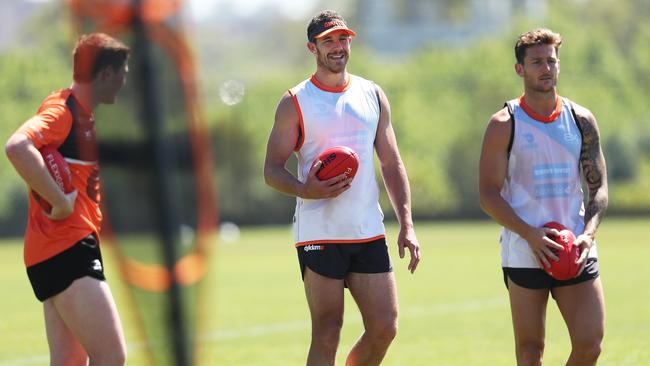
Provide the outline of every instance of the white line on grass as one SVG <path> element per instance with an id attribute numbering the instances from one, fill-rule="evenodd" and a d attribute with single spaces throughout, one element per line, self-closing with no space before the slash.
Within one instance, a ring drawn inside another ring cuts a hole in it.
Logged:
<path id="1" fill-rule="evenodd" d="M 285 322 L 226 330 L 219 330 L 201 335 L 196 339 L 202 343 L 207 343 L 257 337 L 308 329 L 310 325 L 309 320 L 299 321 Z M 496 298 L 478 299 L 452 303 L 448 303 L 431 306 L 421 306 L 402 308 L 399 316 L 401 319 L 410 318 L 418 318 L 424 316 L 432 316 L 460 312 L 464 313 L 501 307 L 507 304 L 507 299 L 500 297 Z M 357 323 L 361 323 L 361 316 L 356 313 L 345 317 L 344 324 Z"/>
<path id="2" fill-rule="evenodd" d="M 275 334 L 291 332 L 309 329 L 310 323 L 307 319 L 302 321 L 297 321 L 283 322 L 224 330 L 220 330 L 201 335 L 196 339 L 201 343 L 208 343 L 235 340 L 245 338 L 252 338 L 265 336 Z M 433 316 L 454 313 L 465 313 L 490 309 L 501 307 L 507 305 L 507 299 L 500 297 L 496 298 L 476 299 L 472 300 L 441 304 L 430 306 L 423 306 L 407 307 L 401 308 L 399 317 L 402 319 L 407 318 L 418 318 L 424 316 Z M 42 364 L 47 364 L 49 357 L 48 355 L 39 355 L 8 361 L 0 362 L 0 366 L 26 366 Z M 360 315 L 355 313 L 354 315 L 345 316 L 345 323 L 361 323 Z M 139 349 L 146 345 L 142 342 L 131 342 L 127 345 L 129 350 Z"/>
<path id="3" fill-rule="evenodd" d="M 40 355 L 36 356 L 32 356 L 28 357 L 0 363 L 1 366 L 20 366 L 35 365 L 39 364 L 46 365 L 48 364 L 50 359 L 49 355 Z"/>

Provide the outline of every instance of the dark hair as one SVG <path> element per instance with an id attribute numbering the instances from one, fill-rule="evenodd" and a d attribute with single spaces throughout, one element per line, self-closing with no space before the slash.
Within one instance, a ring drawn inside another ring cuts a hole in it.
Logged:
<path id="1" fill-rule="evenodd" d="M 308 26 L 307 31 L 307 37 L 309 42 L 316 43 L 316 39 L 315 38 L 320 32 L 324 26 L 324 24 L 333 20 L 341 20 L 345 25 L 345 21 L 335 10 L 324 10 L 319 13 L 312 18 Z"/>
<path id="2" fill-rule="evenodd" d="M 104 33 L 90 33 L 80 37 L 73 51 L 74 67 L 73 79 L 77 82 L 91 82 L 101 71 L 110 66 L 116 71 L 120 69 L 125 63 L 130 52 L 130 48 L 114 38 Z"/>
<path id="3" fill-rule="evenodd" d="M 515 54 L 517 62 L 518 63 L 523 65 L 527 48 L 533 46 L 542 44 L 553 45 L 559 56 L 559 49 L 562 43 L 562 38 L 559 34 L 544 28 L 540 28 L 522 34 L 519 36 L 515 46 Z"/>

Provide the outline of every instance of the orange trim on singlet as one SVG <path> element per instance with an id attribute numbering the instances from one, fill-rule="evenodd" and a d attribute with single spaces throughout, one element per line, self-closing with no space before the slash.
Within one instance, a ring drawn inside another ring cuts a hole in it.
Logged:
<path id="1" fill-rule="evenodd" d="M 314 240 L 296 243 L 295 246 L 300 247 L 313 244 L 358 244 L 369 243 L 379 239 L 385 238 L 385 234 L 382 234 L 377 236 L 369 238 L 362 239 L 346 240 Z"/>
<path id="2" fill-rule="evenodd" d="M 520 105 L 523 109 L 525 113 L 535 120 L 545 123 L 549 123 L 554 121 L 558 118 L 562 111 L 562 99 L 558 96 L 556 96 L 556 104 L 554 109 L 552 113 L 547 116 L 541 115 L 532 110 L 532 108 L 525 103 L 524 94 L 519 99 Z"/>
<path id="3" fill-rule="evenodd" d="M 325 85 L 318 81 L 314 73 L 309 80 L 318 88 L 326 92 L 339 93 L 346 91 L 349 87 L 351 82 L 351 77 L 347 73 L 345 82 L 342 86 L 336 87 L 330 87 Z"/>
<path id="4" fill-rule="evenodd" d="M 304 142 L 305 132 L 303 118 L 300 106 L 296 96 L 294 92 L 290 89 L 288 91 L 292 98 L 295 107 L 299 117 L 299 136 L 298 140 L 294 149 L 294 151 L 298 151 L 302 146 Z"/>

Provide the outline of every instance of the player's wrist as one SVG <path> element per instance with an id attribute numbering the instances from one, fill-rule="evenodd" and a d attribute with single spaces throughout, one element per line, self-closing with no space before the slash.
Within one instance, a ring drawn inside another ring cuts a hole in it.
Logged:
<path id="1" fill-rule="evenodd" d="M 51 203 L 51 204 L 53 208 L 56 207 L 63 207 L 68 204 L 66 195 L 62 192 L 57 191 L 55 195 L 50 199 L 45 198 Z"/>
<path id="2" fill-rule="evenodd" d="M 591 241 L 595 240 L 595 233 L 593 232 L 583 232 L 582 236 L 584 236 L 586 237 Z"/>
<path id="3" fill-rule="evenodd" d="M 530 243 L 531 241 L 532 240 L 538 237 L 541 229 L 538 228 L 530 225 L 526 225 L 522 230 L 516 231 L 523 239 Z"/>
<path id="4" fill-rule="evenodd" d="M 414 229 L 414 225 L 412 221 L 413 220 L 400 220 L 400 228 L 403 230 L 412 230 Z"/>
<path id="5" fill-rule="evenodd" d="M 306 183 L 301 183 L 303 182 L 296 181 L 294 188 L 295 195 L 300 198 L 308 198 L 306 197 L 307 193 L 307 187 Z"/>

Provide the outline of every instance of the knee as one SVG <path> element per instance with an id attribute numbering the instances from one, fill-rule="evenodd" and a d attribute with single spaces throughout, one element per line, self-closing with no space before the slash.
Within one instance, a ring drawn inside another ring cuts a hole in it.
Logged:
<path id="1" fill-rule="evenodd" d="M 543 341 L 527 341 L 517 345 L 517 356 L 518 364 L 529 365 L 540 365 L 543 357 L 544 347 L 545 346 Z"/>
<path id="2" fill-rule="evenodd" d="M 594 339 L 594 340 L 582 342 L 573 345 L 572 353 L 574 357 L 582 362 L 589 363 L 593 363 L 597 360 L 601 353 L 602 349 L 601 343 L 601 339 Z"/>
<path id="3" fill-rule="evenodd" d="M 388 346 L 393 341 L 397 334 L 398 328 L 398 322 L 396 317 L 389 317 L 375 324 L 373 324 L 366 329 L 366 334 L 372 339 L 374 343 L 385 346 Z"/>
<path id="4" fill-rule="evenodd" d="M 312 340 L 315 342 L 327 347 L 337 348 L 343 323 L 342 317 L 334 317 L 321 317 L 312 321 Z"/>

